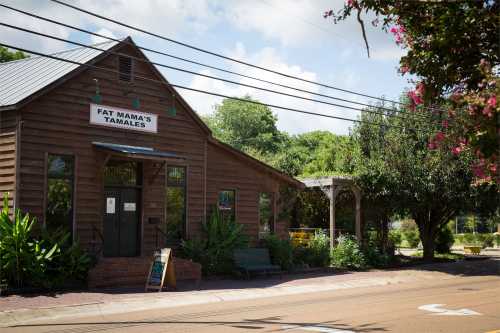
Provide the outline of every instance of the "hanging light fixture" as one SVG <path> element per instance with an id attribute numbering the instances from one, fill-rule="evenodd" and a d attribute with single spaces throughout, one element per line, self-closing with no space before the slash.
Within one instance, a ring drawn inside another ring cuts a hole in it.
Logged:
<path id="1" fill-rule="evenodd" d="M 100 95 L 99 82 L 97 78 L 92 79 L 95 81 L 95 94 L 96 95 L 92 96 L 92 102 L 98 104 L 100 104 L 102 100 L 102 96 Z"/>

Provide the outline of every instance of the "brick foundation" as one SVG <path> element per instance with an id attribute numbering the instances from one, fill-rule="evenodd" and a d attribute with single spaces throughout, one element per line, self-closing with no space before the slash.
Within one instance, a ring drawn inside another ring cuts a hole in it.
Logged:
<path id="1" fill-rule="evenodd" d="M 151 262 L 151 257 L 119 257 L 115 258 L 100 258 L 98 264 L 89 272 L 88 283 L 89 288 L 105 288 L 114 287 L 137 286 L 145 285 Z M 188 260 L 174 257 L 173 259 L 176 278 L 178 281 L 187 280 L 193 280 L 198 284 L 201 279 L 201 265 Z"/>

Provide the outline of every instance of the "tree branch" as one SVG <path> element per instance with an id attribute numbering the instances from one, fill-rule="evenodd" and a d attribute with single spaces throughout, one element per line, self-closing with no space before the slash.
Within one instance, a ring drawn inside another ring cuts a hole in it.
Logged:
<path id="1" fill-rule="evenodd" d="M 361 18 L 361 9 L 359 8 L 357 8 L 357 19 L 361 27 L 363 38 L 365 42 L 368 58 L 370 58 L 370 52 L 369 45 L 367 39 L 364 23 L 362 19 Z"/>

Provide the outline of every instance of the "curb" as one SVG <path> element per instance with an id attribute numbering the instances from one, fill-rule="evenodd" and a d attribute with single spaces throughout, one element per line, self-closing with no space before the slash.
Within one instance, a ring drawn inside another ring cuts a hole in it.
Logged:
<path id="1" fill-rule="evenodd" d="M 413 276 L 398 276 L 394 277 L 379 277 L 354 280 L 345 282 L 326 284 L 316 284 L 297 286 L 289 286 L 265 288 L 236 289 L 221 291 L 203 291 L 191 293 L 181 293 L 174 295 L 165 293 L 146 297 L 126 299 L 110 302 L 99 302 L 47 308 L 27 309 L 0 312 L 0 327 L 7 327 L 20 324 L 24 324 L 39 320 L 50 320 L 88 317 L 102 315 L 109 315 L 148 310 L 214 303 L 221 302 L 246 300 L 298 294 L 319 292 L 386 285 L 413 281 L 417 279 Z"/>

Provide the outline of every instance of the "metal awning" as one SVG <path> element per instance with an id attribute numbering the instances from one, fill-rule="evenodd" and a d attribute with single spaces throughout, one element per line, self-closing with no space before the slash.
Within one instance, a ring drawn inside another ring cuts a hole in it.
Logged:
<path id="1" fill-rule="evenodd" d="M 115 155 L 126 157 L 142 159 L 163 160 L 170 159 L 181 160 L 185 160 L 186 158 L 175 153 L 156 150 L 152 148 L 146 147 L 133 146 L 116 144 L 111 143 L 93 142 L 92 144 L 99 149 L 104 150 Z"/>

